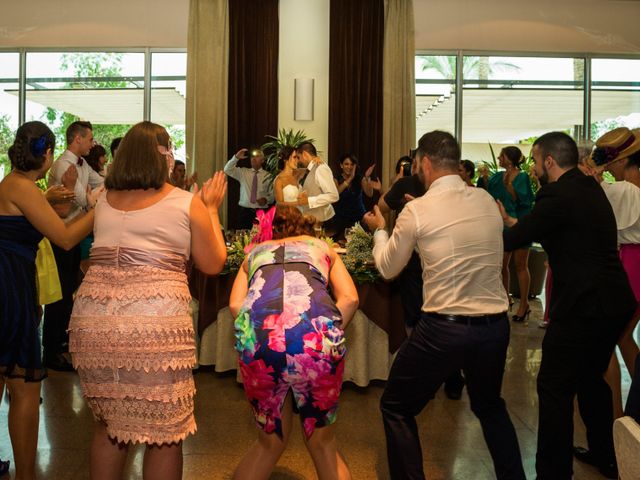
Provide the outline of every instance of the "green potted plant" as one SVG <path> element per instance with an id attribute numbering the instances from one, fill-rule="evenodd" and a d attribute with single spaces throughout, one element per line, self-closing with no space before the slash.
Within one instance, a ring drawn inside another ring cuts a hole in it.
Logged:
<path id="1" fill-rule="evenodd" d="M 288 146 L 295 148 L 305 142 L 314 142 L 315 140 L 307 137 L 306 133 L 302 130 L 293 131 L 293 129 L 286 130 L 284 128 L 279 130 L 277 136 L 266 135 L 268 141 L 261 146 L 261 148 L 265 155 L 265 162 L 263 168 L 269 172 L 271 180 L 279 173 L 278 166 L 278 153 L 283 147 Z"/>

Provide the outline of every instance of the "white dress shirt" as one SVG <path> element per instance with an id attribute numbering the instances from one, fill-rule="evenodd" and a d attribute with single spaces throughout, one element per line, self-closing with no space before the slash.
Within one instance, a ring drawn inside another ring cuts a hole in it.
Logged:
<path id="1" fill-rule="evenodd" d="M 244 167 L 236 167 L 239 160 L 235 155 L 224 165 L 224 173 L 230 177 L 236 179 L 240 184 L 240 197 L 239 204 L 241 207 L 254 209 L 266 207 L 274 201 L 273 188 L 273 183 L 268 177 L 269 175 L 267 171 L 261 168 L 257 171 L 258 181 L 258 185 L 256 199 L 266 198 L 266 204 L 262 205 L 250 202 L 251 196 L 251 189 L 254 176 L 256 171 L 252 168 Z"/>
<path id="2" fill-rule="evenodd" d="M 335 213 L 332 204 L 338 201 L 339 195 L 333 178 L 333 174 L 329 166 L 325 163 L 320 163 L 310 162 L 307 168 L 309 171 L 303 185 L 303 191 L 307 192 L 308 196 L 308 206 L 302 206 L 303 213 L 313 215 L 318 221 L 323 222 L 333 217 Z"/>
<path id="3" fill-rule="evenodd" d="M 425 195 L 408 203 L 399 216 L 391 237 L 382 229 L 375 233 L 373 254 L 377 268 L 384 278 L 392 278 L 399 274 L 407 263 L 413 250 L 417 246 L 423 269 L 423 311 L 459 315 L 480 315 L 504 312 L 508 309 L 507 295 L 503 286 L 501 273 L 503 256 L 503 222 L 495 201 L 485 190 L 467 186 L 457 173 L 439 178 L 431 184 Z"/>
<path id="4" fill-rule="evenodd" d="M 625 181 L 617 181 L 613 185 L 603 181 L 601 184 L 612 206 L 616 220 L 618 233 L 618 244 L 640 244 L 640 189 L 632 183 Z"/>
<path id="5" fill-rule="evenodd" d="M 79 157 L 70 151 L 66 149 L 53 164 L 49 172 L 49 186 L 52 186 L 61 184 L 61 177 L 71 165 L 75 166 L 78 172 L 78 176 L 74 191 L 75 197 L 75 205 L 68 216 L 62 220 L 66 223 L 78 215 L 87 205 L 87 199 L 86 194 L 88 185 L 92 190 L 103 185 L 105 179 L 99 174 L 83 159 L 82 165 L 78 164 Z"/>

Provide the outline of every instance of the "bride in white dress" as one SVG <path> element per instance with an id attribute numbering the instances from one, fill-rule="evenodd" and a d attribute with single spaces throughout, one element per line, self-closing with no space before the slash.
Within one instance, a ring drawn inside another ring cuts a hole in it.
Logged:
<path id="1" fill-rule="evenodd" d="M 298 156 L 296 150 L 292 147 L 286 146 L 278 153 L 278 166 L 280 170 L 280 174 L 274 179 L 274 192 L 277 205 L 294 206 L 298 206 L 306 204 L 306 193 L 300 191 L 299 180 L 305 170 L 298 169 Z"/>

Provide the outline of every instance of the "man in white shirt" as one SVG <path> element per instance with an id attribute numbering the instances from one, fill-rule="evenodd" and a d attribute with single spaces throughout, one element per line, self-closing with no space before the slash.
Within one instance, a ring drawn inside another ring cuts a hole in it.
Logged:
<path id="1" fill-rule="evenodd" d="M 266 209 L 274 202 L 273 185 L 269 178 L 269 173 L 262 168 L 264 161 L 264 153 L 259 149 L 252 150 L 250 157 L 251 167 L 237 167 L 238 161 L 246 158 L 248 150 L 244 148 L 236 153 L 225 165 L 224 171 L 228 176 L 237 180 L 240 184 L 239 216 L 238 220 L 239 228 L 244 229 L 251 229 L 258 209 Z"/>
<path id="2" fill-rule="evenodd" d="M 309 142 L 303 142 L 297 149 L 300 163 L 304 168 L 308 169 L 308 173 L 302 187 L 302 191 L 306 196 L 307 204 L 302 206 L 303 213 L 313 215 L 319 223 L 325 222 L 334 216 L 335 214 L 332 204 L 338 201 L 339 195 L 330 167 L 319 158 L 315 146 Z M 300 198 L 304 201 L 305 197 L 304 195 Z"/>
<path id="3" fill-rule="evenodd" d="M 464 371 L 472 410 L 480 420 L 498 479 L 525 479 L 516 433 L 500 394 L 509 338 L 508 301 L 501 281 L 502 251 L 502 220 L 495 202 L 484 190 L 468 187 L 459 176 L 460 148 L 450 133 L 435 131 L 426 134 L 420 139 L 416 159 L 420 164 L 419 174 L 428 188 L 427 193 L 407 204 L 398 218 L 390 238 L 385 230 L 385 220 L 377 206 L 363 218 L 371 230 L 375 230 L 373 253 L 376 265 L 383 277 L 392 278 L 400 273 L 417 246 L 423 268 L 423 306 L 420 320 L 397 354 L 381 402 L 381 408 L 385 429 L 391 479 L 424 479 L 422 452 L 415 419 L 449 375 L 460 367 Z"/>
<path id="4" fill-rule="evenodd" d="M 80 263 L 80 248 L 79 244 L 68 252 L 52 244 L 62 290 L 63 298 L 59 301 L 46 306 L 43 327 L 43 336 L 44 362 L 46 366 L 55 370 L 72 371 L 72 366 L 62 354 L 66 351 L 68 340 L 67 330 L 73 303 L 73 294 L 78 286 Z M 67 223 L 88 207 L 87 190 L 92 190 L 101 186 L 104 180 L 82 157 L 88 154 L 95 142 L 93 136 L 91 122 L 77 121 L 69 125 L 66 131 L 67 148 L 53 164 L 49 172 L 49 186 L 62 184 L 63 175 L 70 169 L 75 169 L 77 173 L 77 178 L 74 189 L 75 202 L 70 211 L 63 220 Z"/>

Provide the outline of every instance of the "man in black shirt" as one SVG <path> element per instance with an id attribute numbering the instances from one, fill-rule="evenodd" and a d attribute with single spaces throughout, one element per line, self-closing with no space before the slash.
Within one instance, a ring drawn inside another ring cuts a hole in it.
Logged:
<path id="1" fill-rule="evenodd" d="M 559 480 L 572 478 L 573 402 L 577 393 L 580 412 L 587 430 L 588 452 L 576 452 L 576 456 L 597 466 L 607 478 L 617 478 L 612 432 L 613 419 L 611 390 L 603 378 L 617 340 L 636 307 L 637 303 L 618 255 L 616 222 L 612 208 L 601 186 L 591 177 L 585 176 L 578 168 L 578 149 L 572 138 L 562 132 L 552 132 L 537 138 L 532 150 L 537 175 L 542 185 L 531 213 L 518 220 L 508 216 L 501 207 L 505 225 L 512 227 L 504 232 L 504 250 L 510 251 L 534 241 L 540 242 L 547 253 L 554 280 L 550 303 L 550 314 L 552 318 L 542 344 L 542 358 L 537 381 L 539 404 L 538 448 L 536 459 L 537 478 Z"/>

